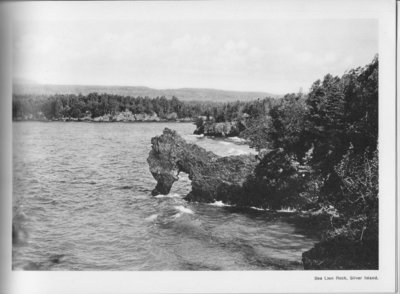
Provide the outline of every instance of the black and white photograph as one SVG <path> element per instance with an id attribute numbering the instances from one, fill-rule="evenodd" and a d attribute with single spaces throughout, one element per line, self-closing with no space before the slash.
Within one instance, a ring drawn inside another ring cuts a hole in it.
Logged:
<path id="1" fill-rule="evenodd" d="M 100 275 L 94 290 L 79 288 L 82 293 L 180 292 L 299 292 L 310 291 L 395 292 L 396 233 L 395 102 L 395 1 L 376 1 L 122 1 L 20 2 L 6 7 L 12 12 L 9 30 L 10 99 L 6 111 L 9 119 L 9 202 L 9 249 L 10 293 L 29 291 L 55 293 L 55 279 L 63 292 L 69 292 L 60 275 L 79 275 L 81 280 L 91 273 Z M 129 291 L 113 289 L 110 283 L 120 284 L 122 277 L 130 278 Z M 180 287 L 173 281 L 185 280 Z"/>

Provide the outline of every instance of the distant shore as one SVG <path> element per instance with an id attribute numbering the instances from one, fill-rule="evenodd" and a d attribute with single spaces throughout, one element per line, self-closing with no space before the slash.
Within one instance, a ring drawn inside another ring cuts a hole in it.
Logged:
<path id="1" fill-rule="evenodd" d="M 77 122 L 98 123 L 194 123 L 194 120 L 190 121 L 184 120 L 169 120 L 149 121 L 104 121 L 84 120 L 45 120 L 25 119 L 13 119 L 12 122 Z"/>
<path id="2" fill-rule="evenodd" d="M 150 120 L 104 120 L 86 119 L 88 118 L 82 119 L 73 118 L 59 119 L 47 119 L 27 118 L 13 118 L 12 121 L 15 122 L 77 122 L 100 123 L 167 123 L 165 122 L 172 123 L 193 123 L 196 121 L 193 119 L 187 119 L 189 118 L 182 119 L 170 120 L 166 119 Z"/>

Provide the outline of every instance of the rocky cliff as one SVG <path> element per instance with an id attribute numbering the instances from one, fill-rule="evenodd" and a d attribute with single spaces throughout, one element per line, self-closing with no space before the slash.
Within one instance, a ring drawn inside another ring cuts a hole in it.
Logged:
<path id="1" fill-rule="evenodd" d="M 181 172 L 187 173 L 191 181 L 192 191 L 184 198 L 189 201 L 210 202 L 221 201 L 225 203 L 243 207 L 266 207 L 278 209 L 283 206 L 304 208 L 310 201 L 297 195 L 297 186 L 303 183 L 297 179 L 306 177 L 303 170 L 296 169 L 281 149 L 272 150 L 256 156 L 248 155 L 221 157 L 194 144 L 189 144 L 174 131 L 166 128 L 160 136 L 153 137 L 151 141 L 152 147 L 147 159 L 151 172 L 157 183 L 155 188 L 152 192 L 153 195 L 168 194 L 174 182 L 178 180 Z M 341 239 L 333 239 L 320 241 L 311 249 L 303 253 L 302 260 L 305 269 L 317 270 L 348 269 L 378 269 L 378 244 L 373 240 L 366 240 L 360 241 Z M 319 225 L 324 227 L 324 223 Z"/>
<path id="2" fill-rule="evenodd" d="M 223 157 L 218 156 L 194 144 L 189 144 L 173 130 L 166 128 L 161 136 L 153 137 L 151 141 L 152 147 L 147 160 L 149 164 L 151 173 L 158 183 L 152 193 L 153 195 L 164 194 L 168 194 L 174 182 L 178 180 L 181 172 L 187 173 L 192 183 L 192 191 L 186 196 L 186 200 L 206 202 L 222 201 L 226 203 L 237 204 L 239 199 L 243 194 L 243 185 L 249 175 L 254 171 L 257 161 L 254 155 L 246 155 Z"/>

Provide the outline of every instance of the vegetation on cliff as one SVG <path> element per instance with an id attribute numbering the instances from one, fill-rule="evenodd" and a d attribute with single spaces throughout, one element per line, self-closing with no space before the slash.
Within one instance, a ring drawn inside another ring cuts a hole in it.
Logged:
<path id="1" fill-rule="evenodd" d="M 308 94 L 289 94 L 272 103 L 265 99 L 248 104 L 245 113 L 242 107 L 233 112 L 227 111 L 228 107 L 222 107 L 223 113 L 216 113 L 212 119 L 215 126 L 219 123 L 244 120 L 245 128 L 240 132 L 240 136 L 247 138 L 253 147 L 260 151 L 254 171 L 244 174 L 245 180 L 233 191 L 224 188 L 223 181 L 216 183 L 211 190 L 216 192 L 210 197 L 202 198 L 202 188 L 210 181 L 200 176 L 204 183 L 191 197 L 197 201 L 210 201 L 221 200 L 241 206 L 254 206 L 267 208 L 293 207 L 303 210 L 314 211 L 313 215 L 318 214 L 325 227 L 320 242 L 313 248 L 303 254 L 303 262 L 306 269 L 378 269 L 378 92 L 379 63 L 377 55 L 370 64 L 348 71 L 341 78 L 328 74 L 321 80 L 314 82 Z M 207 121 L 197 121 L 197 126 L 207 133 L 206 128 L 215 129 Z M 218 173 L 212 180 L 218 181 Z M 203 166 L 208 166 L 210 162 L 205 162 Z M 236 197 L 228 197 L 229 193 Z M 243 112 L 249 116 L 243 117 Z"/>
<path id="2" fill-rule="evenodd" d="M 334 269 L 345 269 L 354 268 L 354 264 L 358 264 L 360 268 L 374 269 L 378 267 L 378 91 L 379 63 L 377 55 L 370 64 L 347 72 L 340 78 L 327 74 L 322 81 L 318 80 L 312 86 L 308 95 L 295 94 L 287 95 L 271 108 L 267 117 L 259 118 L 261 128 L 257 131 L 246 130 L 255 147 L 259 149 L 280 148 L 285 156 L 298 163 L 297 170 L 307 167 L 311 170 L 306 176 L 293 179 L 293 173 L 281 172 L 277 183 L 281 182 L 275 195 L 285 192 L 290 186 L 290 192 L 300 198 L 315 200 L 316 207 L 331 208 L 332 213 L 321 243 L 303 256 L 303 261 L 307 268 Z M 269 188 L 273 173 L 267 168 L 258 175 L 259 180 L 265 176 L 265 183 Z M 279 162 L 272 158 L 265 165 L 272 166 Z"/>

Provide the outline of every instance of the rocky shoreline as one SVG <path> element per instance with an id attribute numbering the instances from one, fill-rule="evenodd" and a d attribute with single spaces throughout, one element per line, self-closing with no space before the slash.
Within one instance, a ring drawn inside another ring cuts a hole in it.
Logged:
<path id="1" fill-rule="evenodd" d="M 111 119 L 111 120 L 88 119 L 67 118 L 55 119 L 34 119 L 36 118 L 28 119 L 16 118 L 11 121 L 18 122 L 77 122 L 100 123 L 113 123 L 117 122 L 128 123 L 167 123 L 165 122 L 172 123 L 194 123 L 194 120 L 190 118 L 180 119 L 169 120 L 167 119 L 149 120 L 145 119 L 129 120 L 115 120 Z"/>
<path id="2" fill-rule="evenodd" d="M 224 137 L 232 137 L 239 136 L 241 131 L 242 131 L 246 128 L 245 127 L 244 123 L 239 121 L 227 122 L 211 122 L 205 121 L 207 122 L 203 122 L 198 126 L 194 132 L 195 135 L 199 135 L 204 134 L 205 136 Z"/>
<path id="3" fill-rule="evenodd" d="M 194 122 L 195 120 L 190 117 L 178 118 L 177 113 L 171 113 L 166 116 L 166 118 L 161 118 L 155 113 L 150 114 L 144 113 L 139 113 L 135 114 L 130 111 L 126 111 L 122 112 L 118 112 L 113 114 L 106 114 L 102 116 L 92 117 L 91 113 L 87 112 L 85 115 L 78 118 L 72 117 L 47 118 L 42 112 L 39 112 L 35 115 L 26 115 L 22 117 L 13 117 L 13 121 L 39 121 L 46 122 L 51 121 L 74 122 Z"/>
<path id="4" fill-rule="evenodd" d="M 312 248 L 302 254 L 303 265 L 305 270 L 378 269 L 378 260 L 376 256 L 378 243 L 373 240 L 354 240 L 324 236 L 324 232 L 329 229 L 333 222 L 341 217 L 333 207 L 316 209 L 319 205 L 308 196 L 296 195 L 286 198 L 285 197 L 291 190 L 275 190 L 269 187 L 279 181 L 279 173 L 285 173 L 289 180 L 289 186 L 295 185 L 299 178 L 307 177 L 303 170 L 294 165 L 283 156 L 283 152 L 279 149 L 259 153 L 259 155 L 245 155 L 221 157 L 194 144 L 188 143 L 173 130 L 165 128 L 162 135 L 153 137 L 151 141 L 152 146 L 147 160 L 151 173 L 158 183 L 152 192 L 153 197 L 160 194 L 168 194 L 174 182 L 178 180 L 181 172 L 187 173 L 191 181 L 192 191 L 186 196 L 184 200 L 197 202 L 210 203 L 221 202 L 228 205 L 245 208 L 255 207 L 277 211 L 283 207 L 298 207 L 297 216 L 299 221 L 313 228 L 322 240 Z M 256 177 L 260 170 L 271 179 Z M 278 170 L 273 166 L 277 165 Z"/>
<path id="5" fill-rule="evenodd" d="M 271 173 L 279 175 L 284 169 L 288 169 L 293 175 L 293 180 L 302 177 L 304 173 L 295 163 L 283 157 L 283 152 L 279 149 L 260 152 L 258 155 L 250 154 L 221 157 L 194 144 L 188 143 L 173 130 L 165 128 L 162 135 L 153 137 L 151 141 L 152 148 L 147 159 L 152 175 L 158 183 L 152 194 L 168 194 L 174 182 L 178 180 L 181 172 L 187 173 L 192 183 L 192 191 L 186 196 L 185 200 L 211 203 L 219 200 L 226 204 L 244 207 L 253 207 L 279 209 L 283 207 L 299 207 L 305 203 L 305 199 L 301 197 L 285 197 L 278 193 L 278 197 L 266 197 L 265 193 L 274 194 L 275 190 L 265 186 L 262 178 L 259 177 L 260 167 L 269 162 L 276 162 L 280 165 L 265 167 L 271 169 Z M 289 194 L 287 189 L 282 192 Z"/>

